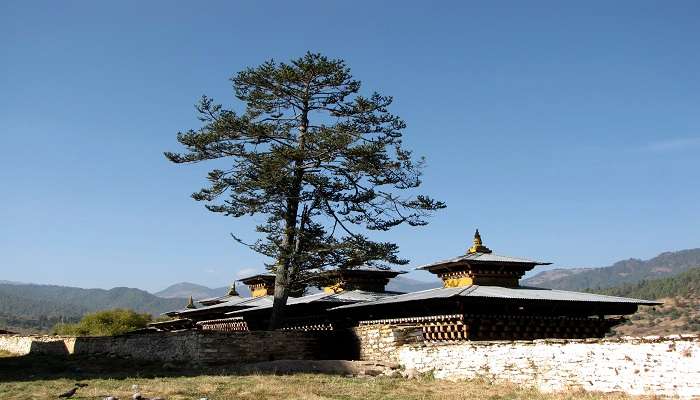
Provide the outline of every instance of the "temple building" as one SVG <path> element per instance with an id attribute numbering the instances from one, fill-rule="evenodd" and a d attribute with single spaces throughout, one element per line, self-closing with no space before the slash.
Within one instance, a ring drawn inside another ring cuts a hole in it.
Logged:
<path id="1" fill-rule="evenodd" d="M 543 338 L 601 338 L 614 326 L 624 321 L 624 316 L 635 313 L 639 305 L 655 305 L 660 303 L 643 300 L 521 286 L 519 282 L 524 274 L 536 267 L 551 263 L 496 254 L 484 244 L 477 229 L 471 247 L 463 254 L 453 258 L 424 265 L 417 268 L 435 274 L 442 282 L 442 287 L 410 293 L 398 293 L 385 290 L 390 280 L 406 272 L 370 266 L 319 272 L 315 283 L 318 292 L 288 299 L 283 330 L 337 330 L 361 325 L 384 324 L 420 326 L 427 340 L 525 340 Z M 152 324 L 152 328 L 160 330 L 194 329 L 222 331 L 266 330 L 272 310 L 275 274 L 265 273 L 241 279 L 251 290 L 252 298 L 239 297 L 234 285 L 226 296 L 198 301 L 201 306 L 195 307 L 191 298 L 187 308 L 168 313 L 174 320 Z"/>
<path id="2" fill-rule="evenodd" d="M 321 272 L 316 282 L 320 292 L 299 297 L 290 297 L 287 302 L 285 313 L 285 322 L 282 329 L 293 330 L 335 330 L 338 326 L 337 314 L 329 312 L 329 309 L 342 305 L 352 304 L 372 301 L 401 293 L 386 291 L 386 286 L 391 279 L 406 272 L 370 266 L 363 266 L 358 268 L 348 269 L 338 269 Z M 266 329 L 272 309 L 272 303 L 255 307 L 245 308 L 226 313 L 231 317 L 244 319 L 250 329 Z"/>
<path id="3" fill-rule="evenodd" d="M 422 326 L 425 338 L 435 340 L 510 340 L 548 338 L 584 338 L 603 337 L 611 327 L 624 321 L 624 315 L 635 313 L 639 305 L 655 305 L 660 303 L 643 300 L 557 290 L 520 286 L 519 281 L 523 274 L 539 265 L 547 265 L 551 263 L 495 254 L 483 244 L 477 229 L 472 245 L 465 254 L 446 260 L 432 263 L 417 268 L 437 275 L 442 281 L 443 287 L 378 299 L 374 301 L 340 306 L 330 310 L 342 315 L 348 325 L 381 324 L 416 325 Z"/>
<path id="4" fill-rule="evenodd" d="M 274 274 L 264 273 L 238 279 L 249 287 L 252 297 L 243 297 L 238 294 L 234 282 L 226 295 L 218 297 L 199 300 L 200 307 L 195 306 L 191 296 L 184 309 L 170 311 L 163 314 L 174 319 L 168 321 L 149 323 L 150 328 L 163 331 L 167 331 L 198 328 L 203 329 L 201 321 L 206 321 L 224 319 L 228 320 L 226 313 L 231 311 L 265 305 L 272 305 L 272 294 L 274 290 Z M 248 330 L 247 325 L 236 320 L 218 323 L 214 326 L 212 324 L 205 326 L 214 330 Z M 220 329 L 223 325 L 227 329 Z"/>

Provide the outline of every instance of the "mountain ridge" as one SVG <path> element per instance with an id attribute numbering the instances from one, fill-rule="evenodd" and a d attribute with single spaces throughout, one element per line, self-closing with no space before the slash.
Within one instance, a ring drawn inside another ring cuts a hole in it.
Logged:
<path id="1" fill-rule="evenodd" d="M 608 267 L 592 268 L 560 268 L 544 271 L 521 281 L 522 286 L 532 286 L 563 290 L 577 290 L 601 288 L 607 288 L 675 275 L 695 267 L 700 267 L 700 248 L 675 251 L 667 251 L 647 260 L 632 258 L 618 261 Z"/>
<path id="2" fill-rule="evenodd" d="M 161 298 L 186 298 L 190 296 L 197 300 L 207 298 L 217 297 L 225 295 L 228 291 L 228 287 L 222 287 L 212 288 L 202 285 L 189 282 L 178 282 L 152 294 Z"/>
<path id="3" fill-rule="evenodd" d="M 22 330 L 29 329 L 48 330 L 57 323 L 62 321 L 69 322 L 77 320 L 86 313 L 107 309 L 120 308 L 126 308 L 156 316 L 164 312 L 180 308 L 186 303 L 186 299 L 164 299 L 140 289 L 121 287 L 109 289 L 86 289 L 66 286 L 31 284 L 6 283 L 0 285 L 0 326 Z"/>

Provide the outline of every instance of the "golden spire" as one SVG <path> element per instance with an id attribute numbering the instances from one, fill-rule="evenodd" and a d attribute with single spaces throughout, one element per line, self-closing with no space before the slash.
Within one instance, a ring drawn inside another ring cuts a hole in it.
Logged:
<path id="1" fill-rule="evenodd" d="M 229 296 L 237 296 L 239 295 L 236 289 L 236 284 L 237 283 L 233 282 L 229 289 L 229 290 L 227 294 Z"/>
<path id="2" fill-rule="evenodd" d="M 186 309 L 194 309 L 196 308 L 193 301 L 193 297 L 191 295 L 189 298 L 188 304 L 186 305 Z"/>
<path id="3" fill-rule="evenodd" d="M 482 244 L 482 240 L 479 232 L 477 228 L 474 235 L 473 244 L 473 246 L 472 246 L 468 249 L 468 253 L 491 253 L 491 250 Z"/>

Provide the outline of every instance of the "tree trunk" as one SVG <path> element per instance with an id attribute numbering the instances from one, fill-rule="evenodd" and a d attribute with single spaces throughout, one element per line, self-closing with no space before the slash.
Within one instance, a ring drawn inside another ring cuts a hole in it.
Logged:
<path id="1" fill-rule="evenodd" d="M 297 227 L 297 216 L 299 209 L 300 196 L 303 184 L 303 158 L 305 143 L 305 136 L 308 126 L 308 110 L 303 110 L 301 117 L 301 121 L 299 129 L 299 141 L 298 148 L 300 153 L 294 163 L 294 178 L 288 195 L 285 219 L 285 232 L 281 248 L 281 255 L 276 267 L 276 273 L 273 304 L 271 316 L 269 321 L 268 330 L 274 330 L 280 328 L 284 320 L 284 311 L 288 299 L 291 267 L 296 255 L 295 252 L 298 232 Z"/>

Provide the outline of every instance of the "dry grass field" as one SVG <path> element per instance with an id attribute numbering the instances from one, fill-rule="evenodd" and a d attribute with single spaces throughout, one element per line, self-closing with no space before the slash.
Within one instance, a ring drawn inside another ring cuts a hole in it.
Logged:
<path id="1" fill-rule="evenodd" d="M 35 400 L 55 399 L 57 395 L 69 389 L 77 381 L 89 384 L 75 395 L 74 399 L 102 399 L 109 395 L 118 397 L 123 400 L 132 398 L 132 385 L 138 385 L 143 396 L 151 398 L 159 396 L 168 400 L 185 400 L 206 398 L 210 400 L 319 399 L 398 399 L 402 400 L 455 399 L 625 399 L 630 397 L 615 394 L 609 395 L 572 391 L 555 394 L 545 394 L 535 390 L 514 385 L 492 384 L 483 381 L 453 382 L 435 380 L 428 376 L 415 379 L 380 377 L 352 377 L 318 374 L 270 375 L 238 375 L 222 371 L 164 370 L 157 366 L 137 365 L 122 361 L 110 360 L 106 362 L 93 359 L 61 359 L 42 357 L 13 357 L 6 354 L 0 360 L 0 400 Z"/>

